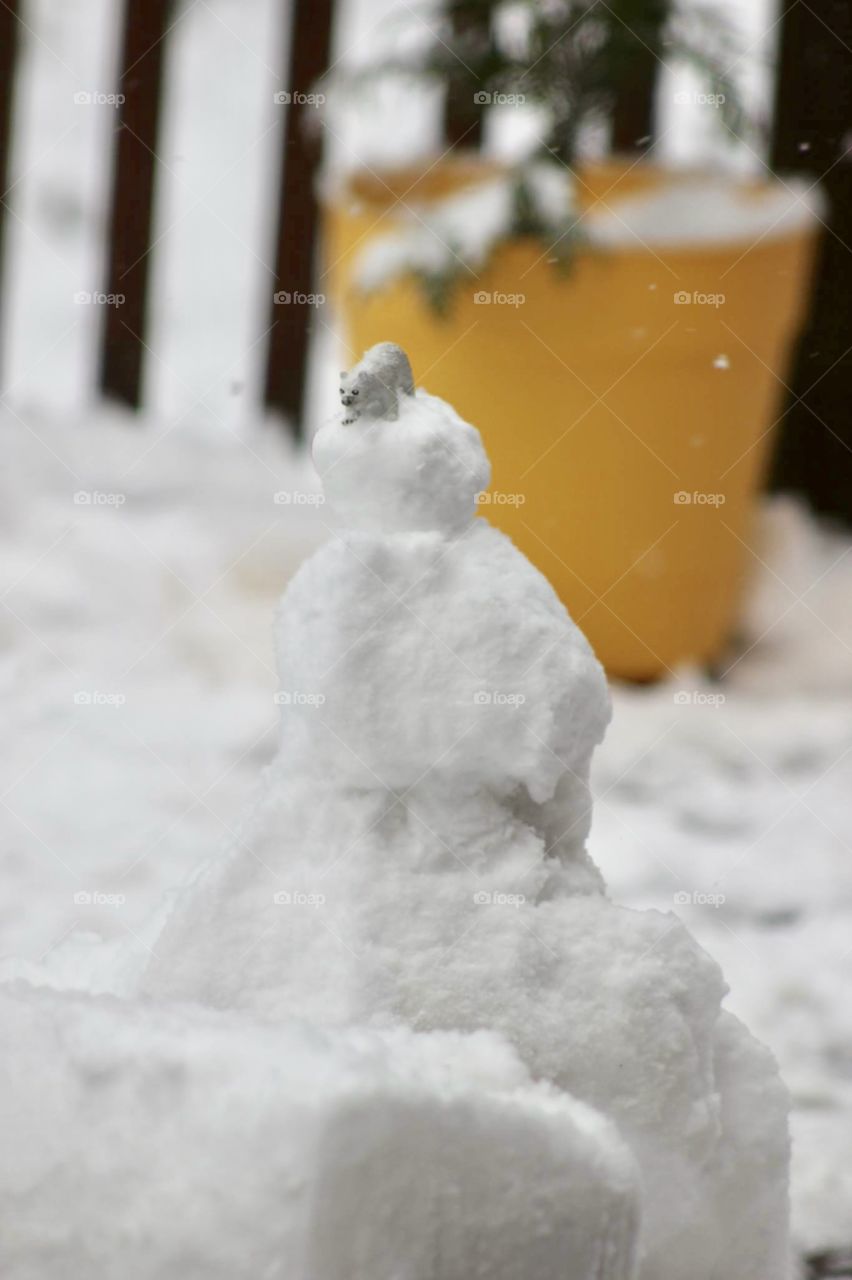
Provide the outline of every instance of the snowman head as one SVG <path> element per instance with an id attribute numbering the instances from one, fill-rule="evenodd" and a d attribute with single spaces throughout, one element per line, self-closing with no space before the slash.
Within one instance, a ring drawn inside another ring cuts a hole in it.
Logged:
<path id="1" fill-rule="evenodd" d="M 400 396 L 396 407 L 398 416 L 390 420 L 362 411 L 363 388 L 340 383 L 348 421 L 330 423 L 315 435 L 312 457 L 322 482 L 330 513 L 338 526 L 377 534 L 432 530 L 452 534 L 464 528 L 476 515 L 478 494 L 489 485 L 490 467 L 478 430 L 463 421 L 447 403 L 421 390 Z"/>

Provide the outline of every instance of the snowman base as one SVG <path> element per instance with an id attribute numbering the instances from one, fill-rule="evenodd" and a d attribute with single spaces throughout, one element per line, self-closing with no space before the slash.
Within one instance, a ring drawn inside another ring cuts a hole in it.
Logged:
<path id="1" fill-rule="evenodd" d="M 465 1280 L 476 1275 L 495 1280 L 631 1279 L 636 1256 L 639 1191 L 635 1163 L 611 1125 L 591 1109 L 532 1082 L 508 1046 L 492 1035 L 419 1037 L 403 1031 L 323 1033 L 294 1021 L 269 1030 L 230 1015 L 184 1006 L 167 1010 L 44 991 L 2 998 L 2 1039 L 13 1068 L 14 1106 L 5 1090 L 0 1105 L 6 1142 L 21 1140 L 14 1187 L 2 1187 L 3 1280 L 65 1280 L 70 1276 L 132 1280 L 228 1280 L 261 1276 L 285 1280 Z"/>

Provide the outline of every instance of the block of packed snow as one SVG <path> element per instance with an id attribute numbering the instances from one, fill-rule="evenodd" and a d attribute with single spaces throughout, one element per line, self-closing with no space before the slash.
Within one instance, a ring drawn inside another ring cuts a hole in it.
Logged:
<path id="1" fill-rule="evenodd" d="M 290 1021 L 270 1028 L 236 1015 L 183 1006 L 169 1008 L 18 986 L 0 994 L 0 1038 L 6 1070 L 0 1105 L 4 1141 L 0 1155 L 0 1266 L 4 1280 L 113 1280 L 225 1280 L 263 1276 L 273 1280 L 512 1280 L 631 1280 L 637 1255 L 638 1185 L 634 1160 L 611 1124 L 592 1109 L 531 1080 L 512 1051 L 495 1035 L 328 1032 Z"/>
<path id="2" fill-rule="evenodd" d="M 285 593 L 276 629 L 282 708 L 281 748 L 228 856 L 202 869 L 177 901 L 155 945 L 142 988 L 154 998 L 187 999 L 277 1022 L 298 1016 L 328 1027 L 404 1025 L 422 1032 L 494 1030 L 511 1042 L 532 1075 L 607 1115 L 633 1152 L 642 1170 L 644 1280 L 783 1280 L 787 1272 L 787 1098 L 770 1057 L 721 1007 L 726 989 L 720 971 L 672 914 L 626 910 L 611 903 L 584 848 L 591 818 L 588 781 L 591 756 L 610 715 L 605 677 L 586 641 L 545 580 L 505 537 L 477 515 L 476 493 L 487 482 L 488 465 L 478 433 L 441 401 L 420 391 L 399 396 L 396 420 L 365 416 L 322 429 L 313 452 L 339 534 L 302 567 Z"/>

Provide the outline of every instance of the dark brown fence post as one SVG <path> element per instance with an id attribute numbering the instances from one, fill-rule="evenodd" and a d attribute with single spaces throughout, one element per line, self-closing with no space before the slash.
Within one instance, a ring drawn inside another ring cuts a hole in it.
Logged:
<path id="1" fill-rule="evenodd" d="M 478 149 L 482 143 L 485 106 L 476 99 L 476 94 L 485 88 L 472 76 L 461 78 L 454 77 L 448 82 L 444 106 L 443 129 L 445 145 L 451 147 L 463 145 L 467 148 Z M 485 44 L 491 39 L 489 14 L 463 13 L 456 11 L 452 15 L 452 22 L 455 35 L 455 44 L 463 44 L 465 40 L 474 40 Z M 460 63 L 457 70 L 464 70 Z"/>
<path id="2" fill-rule="evenodd" d="M 123 95 L 114 150 L 106 293 L 125 297 L 122 306 L 106 306 L 99 382 L 103 393 L 136 408 L 140 402 L 143 376 L 150 238 L 157 162 L 156 154 L 161 104 L 162 60 L 171 0 L 125 0 L 123 41 L 119 92 Z"/>
<path id="3" fill-rule="evenodd" d="M 17 0 L 5 0 L 0 7 L 0 190 L 2 194 L 0 201 L 0 300 L 4 297 L 3 291 L 4 241 L 6 197 L 8 193 L 14 87 L 19 24 Z"/>
<path id="4" fill-rule="evenodd" d="M 656 130 L 655 109 L 655 100 L 658 66 L 657 58 L 648 50 L 637 45 L 636 61 L 620 84 L 612 116 L 611 149 L 619 153 L 643 151 L 650 147 Z"/>
<path id="5" fill-rule="evenodd" d="M 274 296 L 270 301 L 270 324 L 264 394 L 265 406 L 286 415 L 297 435 L 301 432 L 311 320 L 316 308 L 293 301 L 288 306 L 274 300 L 288 295 L 292 300 L 316 292 L 315 252 L 318 211 L 314 187 L 319 148 L 307 127 L 314 105 L 303 100 L 328 67 L 335 0 L 294 0 L 289 60 L 281 96 L 285 111 L 279 194 Z"/>
<path id="6" fill-rule="evenodd" d="M 662 31 L 671 15 L 671 0 L 615 0 L 608 16 L 612 18 L 619 45 L 624 45 L 623 62 L 612 117 L 611 150 L 615 152 L 642 152 L 650 147 L 656 131 L 656 91 L 660 62 L 655 50 L 661 46 Z"/>
<path id="7" fill-rule="evenodd" d="M 852 519 L 852 349 L 852 102 L 852 11 L 847 0 L 813 0 L 808 4 L 789 4 L 782 21 L 772 154 L 772 166 L 782 175 L 793 172 L 821 185 L 828 198 L 827 229 L 822 238 L 810 313 L 791 377 L 793 394 L 782 424 L 773 479 L 774 488 L 804 491 L 817 510 Z"/>

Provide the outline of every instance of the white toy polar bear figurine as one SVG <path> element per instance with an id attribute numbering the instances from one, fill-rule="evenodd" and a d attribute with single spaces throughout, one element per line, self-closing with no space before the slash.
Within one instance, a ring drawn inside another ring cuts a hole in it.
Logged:
<path id="1" fill-rule="evenodd" d="M 395 421 L 399 415 L 399 394 L 414 396 L 414 385 L 412 371 L 407 355 L 396 343 L 384 342 L 372 347 L 350 372 L 342 371 L 340 375 L 340 395 L 343 406 L 352 412 L 342 419 L 343 425 L 351 425 L 362 416 Z"/>

